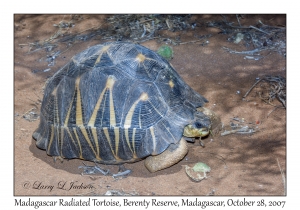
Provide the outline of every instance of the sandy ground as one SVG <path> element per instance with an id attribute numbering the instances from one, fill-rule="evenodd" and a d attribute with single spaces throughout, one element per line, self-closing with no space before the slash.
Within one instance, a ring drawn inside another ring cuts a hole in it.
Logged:
<path id="1" fill-rule="evenodd" d="M 225 52 L 222 47 L 227 47 L 237 50 L 246 50 L 242 43 L 236 44 L 228 42 L 226 35 L 218 34 L 219 30 L 215 28 L 198 27 L 195 31 L 179 32 L 174 33 L 169 31 L 163 32 L 170 37 L 181 34 L 182 40 L 188 41 L 195 40 L 194 34 L 212 34 L 208 45 L 202 46 L 201 42 L 197 43 L 173 46 L 174 56 L 171 62 L 175 69 L 190 86 L 209 100 L 207 107 L 215 111 L 221 118 L 224 125 L 229 125 L 230 119 L 234 117 L 244 118 L 248 122 L 258 122 L 259 131 L 251 135 L 243 135 L 235 134 L 224 136 L 211 136 L 205 139 L 205 148 L 201 147 L 198 142 L 189 144 L 189 151 L 186 157 L 179 163 L 167 169 L 151 174 L 144 166 L 144 161 L 124 165 L 133 171 L 129 177 L 115 181 L 111 176 L 82 176 L 78 166 L 82 165 L 83 160 L 72 160 L 54 163 L 52 158 L 36 147 L 32 135 L 40 120 L 30 122 L 22 116 L 32 109 L 39 114 L 40 105 L 39 101 L 43 96 L 43 87 L 47 78 L 68 62 L 71 57 L 90 46 L 103 42 L 103 40 L 80 41 L 56 58 L 55 65 L 49 67 L 45 59 L 47 54 L 45 50 L 28 53 L 29 49 L 28 43 L 49 39 L 58 29 L 53 26 L 63 19 L 63 15 L 15 15 L 14 24 L 14 150 L 14 195 L 102 195 L 111 190 L 117 190 L 126 194 L 139 195 L 285 195 L 285 185 L 282 178 L 282 173 L 286 176 L 286 109 L 277 109 L 269 114 L 275 108 L 265 103 L 255 94 L 255 88 L 244 102 L 242 97 L 254 83 L 256 78 L 266 75 L 286 76 L 286 59 L 274 51 L 262 60 L 245 60 L 244 56 Z M 184 170 L 184 165 L 193 164 L 200 161 L 208 164 L 211 168 L 208 178 L 200 182 L 194 182 L 189 179 Z M 255 25 L 259 20 L 268 25 L 286 25 L 286 15 L 252 15 L 240 20 L 242 25 Z M 85 19 L 69 29 L 68 33 L 74 34 L 99 25 L 103 22 L 104 15 L 84 15 Z M 204 23 L 210 21 L 223 19 L 218 15 L 201 15 L 194 17 L 197 23 Z M 153 40 L 141 44 L 153 50 L 157 50 L 161 44 Z M 116 173 L 118 166 L 102 166 Z M 227 17 L 236 22 L 235 15 Z M 86 164 L 93 165 L 93 163 L 85 162 Z"/>

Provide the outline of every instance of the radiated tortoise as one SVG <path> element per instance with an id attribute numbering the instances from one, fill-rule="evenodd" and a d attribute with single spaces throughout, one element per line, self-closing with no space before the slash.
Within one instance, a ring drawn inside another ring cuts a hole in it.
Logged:
<path id="1" fill-rule="evenodd" d="M 42 102 L 39 127 L 33 134 L 37 147 L 46 150 L 47 154 L 51 156 L 68 159 L 77 158 L 105 164 L 119 164 L 137 161 L 147 157 L 145 165 L 149 171 L 154 172 L 168 167 L 180 161 L 187 153 L 187 146 L 183 136 L 194 137 L 199 137 L 208 135 L 210 127 L 210 121 L 209 117 L 196 109 L 203 106 L 208 101 L 184 82 L 168 61 L 156 53 L 140 45 L 127 42 L 109 42 L 104 44 L 93 46 L 74 56 L 69 63 L 62 68 L 47 81 Z"/>

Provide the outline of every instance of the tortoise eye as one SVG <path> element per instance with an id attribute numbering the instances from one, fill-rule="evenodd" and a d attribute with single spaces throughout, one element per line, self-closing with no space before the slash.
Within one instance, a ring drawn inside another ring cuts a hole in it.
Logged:
<path id="1" fill-rule="evenodd" d="M 203 127 L 202 123 L 198 122 L 194 122 L 196 123 L 194 124 L 196 128 L 202 128 Z"/>

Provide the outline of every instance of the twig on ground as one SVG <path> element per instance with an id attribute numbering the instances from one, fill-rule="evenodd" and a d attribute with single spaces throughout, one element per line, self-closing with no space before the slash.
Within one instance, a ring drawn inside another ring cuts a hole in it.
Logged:
<path id="1" fill-rule="evenodd" d="M 234 43 L 237 39 L 237 34 L 243 34 L 244 45 L 249 49 L 250 46 L 253 45 L 253 50 L 242 51 L 240 52 L 233 50 L 224 47 L 224 49 L 230 53 L 252 55 L 259 55 L 258 53 L 262 51 L 274 52 L 274 51 L 286 57 L 286 27 L 269 26 L 264 24 L 259 20 L 257 25 L 242 26 L 238 14 L 236 17 L 238 24 L 234 25 L 232 22 L 228 22 L 225 16 L 223 14 L 224 21 L 213 21 L 208 23 L 206 27 L 213 27 L 217 28 L 221 30 L 220 34 L 224 34 L 233 35 L 227 40 Z M 249 59 L 258 60 L 265 57 L 252 58 L 254 57 L 245 57 L 245 59 Z"/>
<path id="2" fill-rule="evenodd" d="M 224 50 L 230 53 L 234 54 L 238 54 L 253 55 L 258 55 L 260 54 L 255 54 L 264 50 L 267 50 L 263 48 L 257 48 L 253 50 L 247 51 L 239 51 L 231 50 L 230 48 L 224 47 L 223 48 Z"/>
<path id="3" fill-rule="evenodd" d="M 270 114 L 278 108 L 282 108 L 284 107 L 280 107 L 276 106 L 273 110 L 268 113 L 267 118 L 268 118 Z"/>
<path id="4" fill-rule="evenodd" d="M 269 85 L 268 95 L 263 97 L 261 92 L 258 92 L 259 96 L 259 98 L 265 102 L 266 103 L 275 107 L 281 108 L 278 106 L 270 102 L 275 98 L 277 98 L 282 104 L 284 109 L 285 108 L 286 108 L 286 79 L 280 76 L 265 76 L 254 83 L 252 86 L 246 93 L 243 97 L 243 99 L 245 99 L 255 86 L 262 81 L 264 81 L 268 83 Z"/>
<path id="5" fill-rule="evenodd" d="M 286 195 L 286 179 L 282 169 L 281 170 L 281 166 L 280 166 L 278 158 L 277 159 L 278 166 L 279 168 L 281 173 L 283 185 L 284 187 L 284 195 Z"/>
<path id="6" fill-rule="evenodd" d="M 270 35 L 270 33 L 268 33 L 258 28 L 251 25 L 248 27 L 259 31 L 268 35 Z"/>
<path id="7" fill-rule="evenodd" d="M 247 96 L 257 84 L 263 80 L 263 78 L 262 78 L 258 80 L 252 85 L 252 86 L 246 93 L 243 97 L 244 98 L 248 97 Z"/>

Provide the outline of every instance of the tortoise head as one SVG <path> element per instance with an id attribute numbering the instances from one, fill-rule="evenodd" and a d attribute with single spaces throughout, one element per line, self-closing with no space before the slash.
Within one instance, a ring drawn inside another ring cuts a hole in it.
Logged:
<path id="1" fill-rule="evenodd" d="M 183 136 L 188 137 L 203 137 L 208 135 L 210 131 L 211 125 L 211 121 L 209 117 L 203 113 L 199 111 L 196 111 L 194 115 L 194 121 L 188 125 L 186 127 L 185 125 Z"/>

